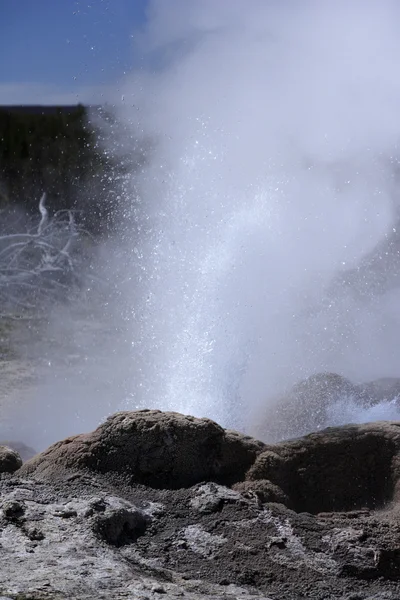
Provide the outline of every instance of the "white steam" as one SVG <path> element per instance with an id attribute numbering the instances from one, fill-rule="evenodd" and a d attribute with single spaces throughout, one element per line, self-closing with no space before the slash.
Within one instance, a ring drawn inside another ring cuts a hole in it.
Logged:
<path id="1" fill-rule="evenodd" d="M 400 304 L 398 254 L 396 232 L 399 204 L 397 198 L 400 127 L 400 38 L 398 34 L 400 6 L 397 0 L 152 0 L 145 29 L 135 35 L 135 51 L 142 67 L 123 84 L 123 102 L 117 110 L 120 131 L 125 129 L 124 148 L 140 135 L 152 149 L 141 175 L 134 174 L 126 199 L 127 224 L 118 234 L 118 262 L 103 252 L 115 290 L 107 306 L 108 331 L 99 344 L 94 336 L 84 350 L 89 368 L 79 361 L 79 372 L 52 378 L 52 397 L 38 406 L 55 438 L 77 429 L 90 429 L 106 414 L 122 408 L 146 407 L 168 409 L 214 418 L 223 425 L 251 429 L 265 403 L 297 381 L 317 371 L 334 371 L 357 381 L 399 376 Z M 332 422 L 395 416 L 398 409 L 388 402 L 378 410 L 335 406 Z M 79 322 L 69 330 L 70 318 L 64 328 L 78 340 Z"/>
<path id="2" fill-rule="evenodd" d="M 125 406 L 148 405 L 212 417 L 226 425 L 248 425 L 268 398 L 297 380 L 319 370 L 337 371 L 358 380 L 400 373 L 395 350 L 400 328 L 397 291 L 388 296 L 372 290 L 371 273 L 361 296 L 343 285 L 332 286 L 339 274 L 355 267 L 392 233 L 396 223 L 395 171 L 400 130 L 400 82 L 396 76 L 400 55 L 400 42 L 396 31 L 400 8 L 394 1 L 278 2 L 261 0 L 181 1 L 151 3 L 149 24 L 138 40 L 137 51 L 142 53 L 144 67 L 127 82 L 119 115 L 135 133 L 139 130 L 156 141 L 149 165 L 135 183 L 141 199 L 136 218 L 143 228 L 139 240 L 125 233 L 135 255 L 134 266 L 130 265 L 135 305 L 132 318 L 132 397 Z"/>

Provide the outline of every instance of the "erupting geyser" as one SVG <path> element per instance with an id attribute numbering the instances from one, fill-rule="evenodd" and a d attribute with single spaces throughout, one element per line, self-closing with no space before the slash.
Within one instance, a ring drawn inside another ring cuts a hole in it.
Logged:
<path id="1" fill-rule="evenodd" d="M 113 290 L 108 301 L 107 313 L 126 316 L 98 342 L 86 345 L 80 322 L 57 318 L 59 338 L 74 331 L 87 360 L 60 377 L 52 366 L 50 390 L 42 391 L 34 409 L 48 428 L 47 443 L 75 430 L 90 430 L 106 415 L 120 409 L 157 408 L 210 417 L 223 425 L 253 432 L 269 402 L 306 377 L 322 371 L 340 374 L 356 383 L 400 375 L 398 344 L 400 338 L 399 247 L 398 235 L 399 201 L 400 78 L 399 3 L 395 0 L 338 0 L 333 2 L 285 0 L 150 0 L 146 27 L 133 35 L 138 67 L 119 88 L 115 111 L 118 133 L 109 152 L 130 147 L 145 148 L 146 159 L 140 172 L 135 171 L 125 187 L 126 218 L 121 223 L 115 242 L 118 252 L 101 251 L 101 273 L 108 273 Z M 353 397 L 345 396 L 330 411 L 332 423 L 399 417 L 397 406 L 389 401 L 380 407 L 353 406 Z M 24 435 L 23 440 L 39 445 L 35 439 Z"/>
<path id="2" fill-rule="evenodd" d="M 318 371 L 336 371 L 357 381 L 398 374 L 400 369 L 396 348 L 400 332 L 399 292 L 396 287 L 398 151 L 400 128 L 400 82 L 397 75 L 400 53 L 397 26 L 400 8 L 395 1 L 279 2 L 259 0 L 186 2 L 178 0 L 172 3 L 152 2 L 147 29 L 138 36 L 136 50 L 143 58 L 141 69 L 126 82 L 118 115 L 130 134 L 153 140 L 147 164 L 134 184 L 140 200 L 133 209 L 140 234 L 124 233 L 134 258 L 129 266 L 132 298 L 132 394 L 125 407 L 150 405 L 213 418 L 227 426 L 249 427 L 266 401 L 298 380 Z"/>

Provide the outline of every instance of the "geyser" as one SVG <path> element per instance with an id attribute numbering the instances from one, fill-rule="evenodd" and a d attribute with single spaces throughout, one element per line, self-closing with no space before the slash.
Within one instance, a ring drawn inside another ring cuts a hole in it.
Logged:
<path id="1" fill-rule="evenodd" d="M 253 431 L 267 403 L 298 381 L 320 371 L 337 372 L 357 383 L 381 377 L 400 377 L 398 342 L 400 336 L 397 186 L 399 182 L 400 97 L 398 25 L 400 6 L 396 0 L 279 1 L 255 0 L 150 0 L 147 23 L 133 35 L 139 67 L 119 88 L 112 151 L 117 160 L 130 149 L 146 149 L 146 161 L 138 175 L 137 170 L 125 184 L 125 212 L 114 242 L 102 248 L 94 271 L 108 276 L 112 290 L 103 308 L 92 308 L 92 324 L 58 307 L 50 319 L 49 338 L 58 340 L 57 349 L 36 352 L 44 358 L 46 386 L 35 390 L 35 399 L 11 416 L 16 429 L 3 432 L 7 439 L 19 438 L 39 448 L 67 434 L 92 429 L 104 416 L 120 409 L 159 408 L 213 418 L 225 426 Z M 352 405 L 351 398 L 343 398 L 331 413 L 332 423 L 400 416 L 393 402 L 368 410 Z"/>
<path id="2" fill-rule="evenodd" d="M 400 54 L 397 26 L 400 8 L 395 1 L 283 2 L 248 1 L 192 2 L 177 0 L 169 3 L 150 2 L 148 24 L 137 40 L 136 51 L 142 58 L 141 69 L 126 80 L 117 117 L 126 124 L 127 134 L 153 140 L 147 165 L 133 183 L 139 198 L 133 208 L 138 234 L 126 230 L 124 239 L 132 254 L 125 294 L 135 299 L 131 317 L 132 357 L 132 393 L 121 407 L 150 406 L 214 418 L 225 426 L 251 427 L 265 401 L 302 378 L 320 370 L 337 371 L 357 381 L 400 374 L 396 347 L 400 332 L 399 294 L 395 285 L 396 259 L 398 142 L 400 131 L 400 83 L 396 75 Z"/>

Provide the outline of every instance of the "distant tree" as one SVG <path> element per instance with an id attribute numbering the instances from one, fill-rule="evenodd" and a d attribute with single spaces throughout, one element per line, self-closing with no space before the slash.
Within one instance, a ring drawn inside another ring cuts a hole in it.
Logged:
<path id="1" fill-rule="evenodd" d="M 123 127 L 117 120 L 114 114 L 105 107 L 92 108 L 89 115 L 85 107 L 80 105 L 71 107 L 0 107 L 0 208 L 22 206 L 31 215 L 37 209 L 33 200 L 46 191 L 50 212 L 74 209 L 77 220 L 93 233 L 102 233 L 110 230 L 118 216 L 122 198 L 128 195 L 126 183 L 127 177 L 142 167 L 145 155 L 149 152 L 150 144 L 136 141 L 130 132 L 126 135 Z M 128 202 L 134 203 L 134 191 L 130 185 Z M 127 213 L 125 198 L 124 203 L 124 217 Z"/>
<path id="2" fill-rule="evenodd" d="M 12 203 L 26 208 L 28 212 L 33 212 L 36 208 L 32 198 L 36 198 L 46 191 L 52 210 L 79 208 L 83 214 L 87 212 L 93 216 L 93 199 L 82 193 L 83 187 L 90 181 L 90 188 L 104 191 L 104 186 L 100 185 L 104 175 L 111 167 L 104 153 L 97 149 L 94 132 L 88 124 L 85 108 L 81 106 L 50 110 L 43 112 L 31 112 L 28 106 L 25 113 L 22 109 L 16 111 L 11 108 L 0 108 L 0 201 L 3 206 L 12 199 Z M 97 202 L 105 202 L 98 192 Z M 100 223 L 92 223 L 92 227 L 99 227 Z"/>

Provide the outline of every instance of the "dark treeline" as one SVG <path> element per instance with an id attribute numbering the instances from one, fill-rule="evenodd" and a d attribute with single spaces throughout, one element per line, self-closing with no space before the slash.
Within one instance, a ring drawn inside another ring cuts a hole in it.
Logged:
<path id="1" fill-rule="evenodd" d="M 118 175 L 116 166 L 98 144 L 93 126 L 89 123 L 87 111 L 82 105 L 66 107 L 0 107 L 0 208 L 22 207 L 29 213 L 36 211 L 41 194 L 46 191 L 48 198 L 48 203 L 52 211 L 75 208 L 79 216 L 92 231 L 104 231 L 110 224 L 110 218 L 113 208 L 113 200 L 117 195 Z"/>

